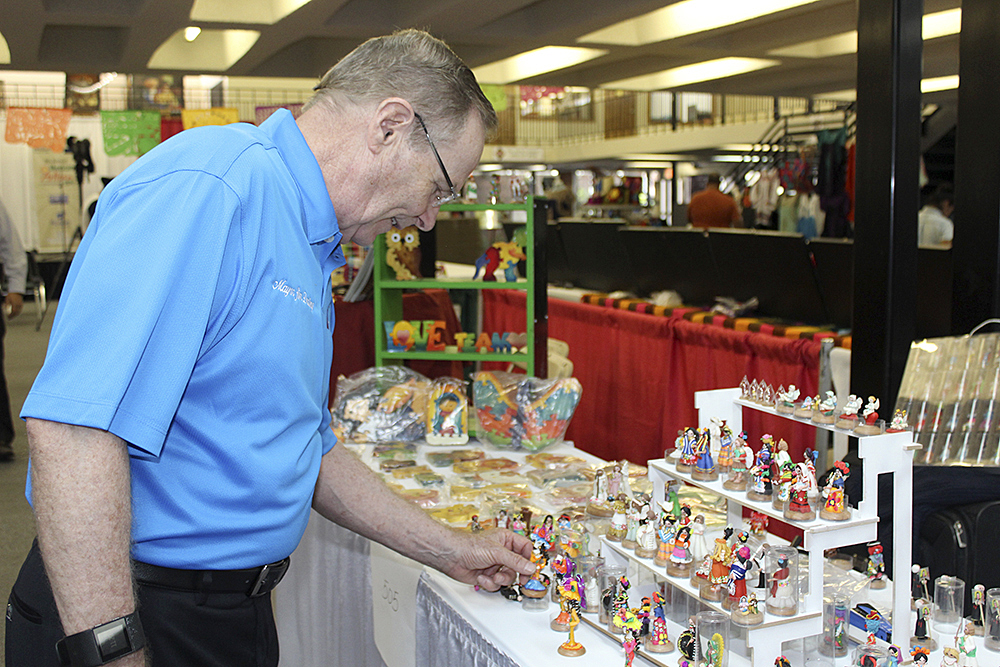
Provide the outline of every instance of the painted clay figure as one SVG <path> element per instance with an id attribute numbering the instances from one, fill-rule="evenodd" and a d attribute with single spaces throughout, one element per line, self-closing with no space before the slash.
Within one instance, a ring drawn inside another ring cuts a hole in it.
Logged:
<path id="1" fill-rule="evenodd" d="M 795 468 L 788 451 L 788 444 L 784 439 L 780 439 L 773 459 L 771 472 L 773 488 L 772 501 L 772 508 L 783 511 L 788 500 L 791 486 L 795 478 Z"/>
<path id="2" fill-rule="evenodd" d="M 977 647 L 973 625 L 970 621 L 965 624 L 964 632 L 956 639 L 956 647 L 960 655 L 959 660 L 962 667 L 978 667 L 977 651 Z"/>
<path id="3" fill-rule="evenodd" d="M 878 421 L 878 409 L 880 405 L 879 399 L 870 395 L 857 425 L 854 429 L 854 432 L 859 435 L 867 436 L 880 434 L 882 431 L 880 427 L 876 422 Z"/>
<path id="4" fill-rule="evenodd" d="M 797 597 L 796 582 L 790 578 L 790 569 L 788 559 L 782 555 L 777 559 L 776 568 L 770 575 L 770 586 L 766 606 L 769 613 L 782 616 L 790 616 L 795 614 L 797 609 Z"/>
<path id="5" fill-rule="evenodd" d="M 593 516 L 602 517 L 609 517 L 613 515 L 614 510 L 611 504 L 609 492 L 609 481 L 606 473 L 603 468 L 596 469 L 592 494 L 587 506 L 587 513 Z"/>
<path id="6" fill-rule="evenodd" d="M 973 613 L 966 626 L 966 630 L 977 636 L 983 636 L 985 625 L 985 587 L 981 584 L 976 584 L 972 589 L 971 597 L 973 609 Z"/>
<path id="7" fill-rule="evenodd" d="M 795 468 L 795 479 L 790 488 L 788 502 L 783 514 L 786 519 L 801 521 L 809 521 L 815 519 L 816 513 L 812 508 L 809 499 L 816 485 L 815 480 L 806 463 L 798 463 Z"/>
<path id="8" fill-rule="evenodd" d="M 693 479 L 701 481 L 712 481 L 717 479 L 718 475 L 711 450 L 711 440 L 710 431 L 707 427 L 700 430 L 694 447 L 694 451 L 697 457 L 694 469 L 691 474 Z"/>
<path id="9" fill-rule="evenodd" d="M 608 540 L 616 542 L 621 542 L 625 535 L 627 530 L 627 513 L 630 503 L 622 494 L 612 504 L 614 512 L 611 518 L 610 526 L 607 531 L 605 536 Z"/>
<path id="10" fill-rule="evenodd" d="M 816 423 L 827 424 L 831 424 L 835 423 L 835 413 L 838 400 L 836 394 L 832 391 L 827 390 L 823 399 L 819 401 L 815 411 L 812 417 L 812 421 Z"/>
<path id="11" fill-rule="evenodd" d="M 708 585 L 703 585 L 700 590 L 700 598 L 712 601 L 720 601 L 725 597 L 727 590 L 727 585 L 730 575 L 730 548 L 725 537 L 715 538 L 715 546 L 711 555 L 712 563 L 709 577 Z"/>
<path id="12" fill-rule="evenodd" d="M 727 583 L 727 598 L 723 606 L 728 609 L 738 604 L 739 600 L 747 595 L 746 580 L 746 575 L 750 565 L 750 549 L 746 546 L 741 546 L 733 556 L 729 568 L 729 575 Z"/>
<path id="13" fill-rule="evenodd" d="M 667 567 L 667 573 L 672 576 L 679 577 L 683 577 L 688 576 L 691 567 L 692 557 L 689 549 L 690 545 L 690 526 L 681 526 L 677 531 L 672 543 L 672 549 Z"/>
<path id="14" fill-rule="evenodd" d="M 678 637 L 677 646 L 680 653 L 681 657 L 678 663 L 679 667 L 696 667 L 695 662 L 698 652 L 698 640 L 695 625 L 695 616 L 689 617 L 689 625 L 687 629 L 680 633 Z"/>
<path id="15" fill-rule="evenodd" d="M 687 427 L 681 436 L 681 451 L 676 466 L 677 472 L 690 473 L 697 461 L 697 457 L 694 448 L 698 435 L 697 430 L 693 427 Z"/>
<path id="16" fill-rule="evenodd" d="M 663 567 L 667 565 L 672 548 L 675 531 L 674 526 L 675 520 L 671 515 L 666 512 L 661 512 L 656 532 L 657 546 L 657 551 L 654 561 L 655 565 Z"/>
<path id="17" fill-rule="evenodd" d="M 921 599 L 916 611 L 917 617 L 911 641 L 911 648 L 918 647 L 923 647 L 930 651 L 934 651 L 937 647 L 937 643 L 930 635 L 928 620 L 930 616 L 930 603 Z"/>
<path id="18" fill-rule="evenodd" d="M 811 418 L 818 403 L 818 396 L 806 396 L 798 407 L 793 412 L 794 416 L 802 418 Z"/>
<path id="19" fill-rule="evenodd" d="M 835 422 L 835 426 L 843 429 L 852 430 L 858 423 L 858 413 L 862 406 L 863 401 L 858 395 L 850 394 L 847 403 L 838 417 Z"/>
<path id="20" fill-rule="evenodd" d="M 771 476 L 771 447 L 774 441 L 770 435 L 766 434 L 761 437 L 761 449 L 757 452 L 755 463 L 749 472 L 750 482 L 747 494 L 748 499 L 758 501 L 770 501 L 773 494 Z"/>
<path id="21" fill-rule="evenodd" d="M 886 587 L 885 570 L 883 548 L 879 541 L 868 543 L 868 554 L 867 575 L 869 579 L 869 584 L 872 589 L 883 589 Z"/>
<path id="22" fill-rule="evenodd" d="M 736 491 L 745 491 L 747 486 L 748 478 L 748 470 L 754 459 L 754 455 L 752 449 L 746 444 L 747 440 L 747 435 L 744 430 L 737 437 L 735 448 L 735 453 L 731 464 L 728 478 L 723 483 L 723 488 Z"/>
<path id="23" fill-rule="evenodd" d="M 929 661 L 930 648 L 926 646 L 919 646 L 914 646 L 910 652 L 912 658 L 913 664 L 919 667 L 926 666 Z"/>
<path id="24" fill-rule="evenodd" d="M 891 433 L 895 433 L 909 430 L 910 428 L 907 422 L 907 411 L 904 409 L 896 409 L 888 427 L 886 428 L 886 432 Z"/>
<path id="25" fill-rule="evenodd" d="M 635 501 L 629 501 L 626 513 L 626 529 L 625 534 L 622 538 L 622 546 L 627 549 L 634 549 L 637 543 L 636 538 L 640 520 L 645 513 L 645 508 Z"/>
<path id="26" fill-rule="evenodd" d="M 792 383 L 787 391 L 779 392 L 776 403 L 776 411 L 783 414 L 793 414 L 795 410 L 795 405 L 798 400 L 801 391 Z"/>
<path id="27" fill-rule="evenodd" d="M 636 545 L 634 551 L 635 555 L 640 558 L 651 558 L 655 556 L 657 552 L 657 543 L 655 521 L 655 515 L 645 506 L 646 512 L 640 520 L 639 526 L 636 537 Z"/>
<path id="28" fill-rule="evenodd" d="M 851 508 L 847 505 L 844 487 L 846 480 L 850 473 L 849 465 L 843 461 L 837 461 L 828 478 L 827 484 L 822 493 L 825 500 L 824 506 L 820 511 L 820 516 L 825 519 L 839 521 L 849 520 L 851 516 Z"/>
<path id="29" fill-rule="evenodd" d="M 720 446 L 717 458 L 717 470 L 720 474 L 729 472 L 733 462 L 734 450 L 734 438 L 732 430 L 727 424 L 726 420 L 717 420 L 713 419 L 719 430 L 719 436 Z"/>
<path id="30" fill-rule="evenodd" d="M 690 549 L 692 557 L 695 562 L 700 562 L 710 551 L 705 535 L 705 516 L 699 513 L 690 523 L 691 535 L 691 545 Z"/>
<path id="31" fill-rule="evenodd" d="M 654 653 L 667 653 L 673 650 L 673 643 L 669 640 L 667 623 L 664 608 L 666 601 L 662 594 L 658 591 L 654 591 L 652 595 L 652 616 L 649 623 L 650 627 L 648 640 L 645 647 L 647 651 Z"/>
<path id="32" fill-rule="evenodd" d="M 569 634 L 567 640 L 561 644 L 557 650 L 562 655 L 570 657 L 577 657 L 585 654 L 586 650 L 584 646 L 575 640 L 575 629 L 579 625 L 582 606 L 580 589 L 576 580 L 571 580 L 559 589 L 561 614 L 566 613 L 568 617 L 566 621 Z"/>

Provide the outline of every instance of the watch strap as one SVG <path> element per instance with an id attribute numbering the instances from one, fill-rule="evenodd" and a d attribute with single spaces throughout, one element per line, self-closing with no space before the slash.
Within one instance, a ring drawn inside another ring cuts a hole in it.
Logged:
<path id="1" fill-rule="evenodd" d="M 56 642 L 56 650 L 61 665 L 71 667 L 98 667 L 118 659 L 141 649 L 145 646 L 145 637 L 137 611 L 84 631 L 66 637 Z"/>

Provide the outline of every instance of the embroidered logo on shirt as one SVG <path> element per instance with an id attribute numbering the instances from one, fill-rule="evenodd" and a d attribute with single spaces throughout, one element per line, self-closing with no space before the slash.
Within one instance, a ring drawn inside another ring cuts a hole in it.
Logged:
<path id="1" fill-rule="evenodd" d="M 312 311 L 314 307 L 314 301 L 308 297 L 307 293 L 297 288 L 288 285 L 286 280 L 275 280 L 271 288 L 281 293 L 286 297 L 292 297 L 294 301 L 300 301 L 304 304 Z"/>

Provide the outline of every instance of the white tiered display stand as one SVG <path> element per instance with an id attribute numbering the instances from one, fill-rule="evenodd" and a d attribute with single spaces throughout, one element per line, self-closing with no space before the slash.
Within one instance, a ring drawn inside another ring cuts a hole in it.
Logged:
<path id="1" fill-rule="evenodd" d="M 747 644 L 752 650 L 752 659 L 749 663 L 741 656 L 729 654 L 729 666 L 773 667 L 775 657 L 782 654 L 782 642 L 822 634 L 824 550 L 877 540 L 878 475 L 892 473 L 894 480 L 892 558 L 894 577 L 903 584 L 894 586 L 892 598 L 893 644 L 908 649 L 911 634 L 909 574 L 911 563 L 912 488 L 912 461 L 914 450 L 921 447 L 913 442 L 912 431 L 871 436 L 859 436 L 859 455 L 864 461 L 863 486 L 865 495 L 848 521 L 830 521 L 819 518 L 804 522 L 786 520 L 780 510 L 773 509 L 771 503 L 748 500 L 745 493 L 726 490 L 722 486 L 724 475 L 714 482 L 696 481 L 687 474 L 677 472 L 674 465 L 663 459 L 649 461 L 649 475 L 653 485 L 654 503 L 664 501 L 664 483 L 672 478 L 706 490 L 727 499 L 729 524 L 743 526 L 742 508 L 746 507 L 803 531 L 803 547 L 808 553 L 808 592 L 802 597 L 796 616 L 782 617 L 766 613 L 763 624 L 746 628 Z M 779 413 L 774 408 L 743 400 L 739 388 L 699 392 L 695 393 L 695 406 L 699 413 L 699 427 L 709 427 L 711 418 L 725 419 L 735 434 L 741 432 L 743 409 L 752 409 L 842 434 L 848 431 Z M 605 540 L 605 555 L 612 564 L 629 564 L 651 571 L 656 578 L 695 598 L 700 594 L 687 580 L 666 576 L 665 568 L 655 566 L 651 560 L 639 559 L 616 543 Z M 701 600 L 703 606 L 728 614 L 721 604 Z M 781 544 L 781 538 L 768 536 L 768 543 Z"/>

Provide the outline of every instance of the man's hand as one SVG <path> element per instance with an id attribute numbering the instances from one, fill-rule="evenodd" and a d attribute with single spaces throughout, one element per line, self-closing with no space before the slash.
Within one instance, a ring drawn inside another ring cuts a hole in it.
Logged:
<path id="1" fill-rule="evenodd" d="M 490 529 L 478 534 L 456 533 L 455 552 L 452 558 L 446 560 L 442 572 L 463 583 L 475 584 L 489 591 L 495 591 L 502 586 L 510 585 L 519 580 L 523 584 L 536 568 L 529 560 L 532 549 L 531 543 L 527 538 L 503 529 Z"/>
<path id="2" fill-rule="evenodd" d="M 5 298 L 5 311 L 8 318 L 13 318 L 20 314 L 23 308 L 23 299 L 22 294 L 15 292 L 9 292 Z"/>

